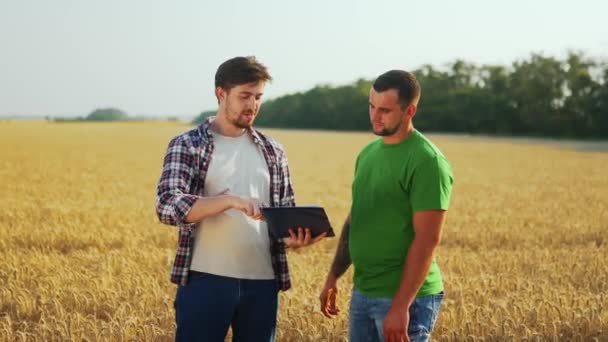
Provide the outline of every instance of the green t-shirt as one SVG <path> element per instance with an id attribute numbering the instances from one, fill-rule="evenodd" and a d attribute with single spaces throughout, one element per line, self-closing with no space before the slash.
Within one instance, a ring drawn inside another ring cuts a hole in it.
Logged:
<path id="1" fill-rule="evenodd" d="M 355 269 L 354 286 L 368 296 L 377 297 L 394 297 L 400 285 L 404 269 L 405 258 L 415 235 L 413 227 L 413 212 L 436 209 L 448 210 L 453 180 L 451 166 L 438 148 L 419 132 L 415 132 L 398 144 L 385 144 L 381 138 L 370 143 L 358 154 L 352 190 L 351 222 L 349 238 L 349 251 Z M 429 273 L 418 293 L 418 297 L 440 293 L 443 289 L 442 277 L 437 262 L 433 260 Z"/>

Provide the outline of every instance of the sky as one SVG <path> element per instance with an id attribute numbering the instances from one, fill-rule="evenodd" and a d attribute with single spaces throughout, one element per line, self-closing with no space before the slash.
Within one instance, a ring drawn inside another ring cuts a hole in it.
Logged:
<path id="1" fill-rule="evenodd" d="M 268 99 L 308 89 L 320 84 L 340 85 L 350 83 L 360 78 L 372 79 L 390 69 L 412 70 L 426 63 L 439 67 L 458 59 L 478 64 L 510 65 L 514 61 L 528 58 L 532 52 L 562 58 L 569 50 L 582 51 L 592 58 L 608 59 L 608 1 L 517 0 L 403 1 L 282 0 L 232 1 L 182 0 L 168 1 L 146 0 L 0 0 L 0 116 L 85 116 L 96 108 L 113 107 L 123 110 L 132 116 L 164 117 L 168 116 L 193 117 L 204 110 L 215 109 L 216 101 L 213 92 L 215 71 L 223 61 L 236 56 L 255 55 L 270 71 L 275 80 L 266 86 L 264 98 Z"/>

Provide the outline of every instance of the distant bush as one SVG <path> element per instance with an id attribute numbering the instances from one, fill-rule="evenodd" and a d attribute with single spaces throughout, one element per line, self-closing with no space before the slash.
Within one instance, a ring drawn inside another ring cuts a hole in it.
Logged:
<path id="1" fill-rule="evenodd" d="M 124 112 L 118 109 L 112 108 L 103 108 L 101 109 L 97 109 L 90 113 L 84 120 L 87 121 L 124 121 L 128 120 L 128 115 Z"/>
<path id="2" fill-rule="evenodd" d="M 123 121 L 134 120 L 129 118 L 127 114 L 123 111 L 115 108 L 100 108 L 102 109 L 97 109 L 92 112 L 85 117 L 80 116 L 76 117 L 54 117 L 56 118 L 45 117 L 46 121 L 61 122 L 81 122 L 85 121 L 96 122 L 104 122 Z"/>

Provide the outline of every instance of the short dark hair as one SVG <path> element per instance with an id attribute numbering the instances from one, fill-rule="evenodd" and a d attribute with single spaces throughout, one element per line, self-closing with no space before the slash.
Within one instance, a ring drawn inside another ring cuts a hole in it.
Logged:
<path id="1" fill-rule="evenodd" d="M 258 62 L 254 56 L 248 56 L 246 57 L 236 57 L 223 62 L 218 68 L 215 75 L 215 88 L 220 87 L 227 90 L 239 85 L 253 83 L 261 81 L 269 81 L 273 79 L 264 65 Z"/>
<path id="2" fill-rule="evenodd" d="M 399 102 L 403 108 L 411 104 L 415 100 L 419 99 L 421 92 L 420 84 L 413 73 L 402 70 L 391 70 L 379 76 L 373 83 L 373 89 L 380 93 L 391 89 L 396 89 L 398 93 Z"/>

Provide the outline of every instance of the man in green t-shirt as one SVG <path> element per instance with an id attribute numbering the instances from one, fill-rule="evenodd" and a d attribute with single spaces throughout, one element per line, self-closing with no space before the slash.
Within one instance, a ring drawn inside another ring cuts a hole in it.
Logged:
<path id="1" fill-rule="evenodd" d="M 412 120 L 416 113 L 421 91 L 420 86 L 414 75 L 406 71 L 392 70 L 381 75 L 375 81 L 369 94 L 369 112 L 374 134 L 381 137 L 366 145 L 357 157 L 352 188 L 352 206 L 343 228 L 336 254 L 320 297 L 322 313 L 329 317 L 340 312 L 335 304 L 338 278 L 353 264 L 354 268 L 354 286 L 350 306 L 349 341 L 427 341 L 435 323 L 443 297 L 443 285 L 441 273 L 433 255 L 440 241 L 442 228 L 450 200 L 453 178 L 450 164 L 438 148 L 413 126 Z"/>

